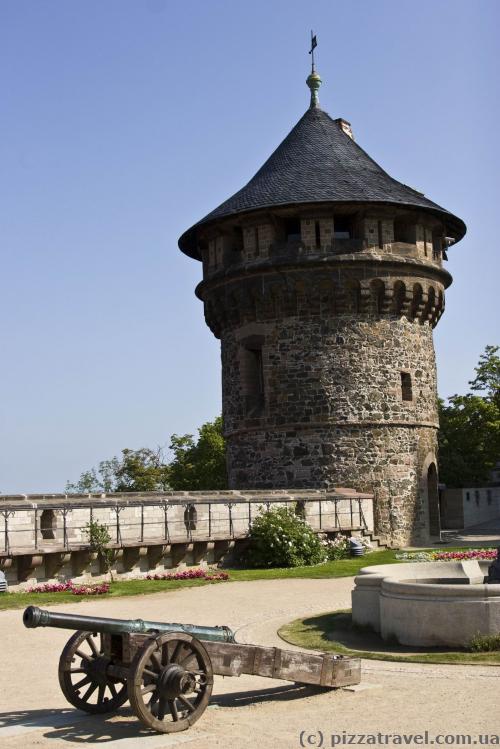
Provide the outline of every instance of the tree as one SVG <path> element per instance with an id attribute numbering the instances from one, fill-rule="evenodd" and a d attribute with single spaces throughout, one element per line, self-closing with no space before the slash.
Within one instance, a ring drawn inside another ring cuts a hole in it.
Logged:
<path id="1" fill-rule="evenodd" d="M 170 467 L 165 463 L 162 448 L 153 449 L 141 448 L 137 450 L 124 449 L 121 453 L 123 457 L 116 470 L 116 484 L 114 490 L 118 492 L 161 491 L 170 489 L 169 478 Z"/>
<path id="2" fill-rule="evenodd" d="M 228 484 L 227 477 L 225 442 L 223 435 L 222 417 L 218 417 L 212 422 L 207 422 L 200 427 L 198 441 L 194 442 L 193 435 L 188 434 L 183 436 L 172 435 L 170 447 L 174 454 L 174 458 L 169 467 L 169 478 L 172 489 L 177 490 L 209 490 L 226 489 Z"/>
<path id="3" fill-rule="evenodd" d="M 110 460 L 100 462 L 97 468 L 83 472 L 77 482 L 66 484 L 66 493 L 95 493 L 182 490 L 214 490 L 227 488 L 227 478 L 225 456 L 225 443 L 222 431 L 222 418 L 218 417 L 212 422 L 208 422 L 199 429 L 199 436 L 196 443 L 192 435 L 186 434 L 182 436 L 172 435 L 170 447 L 174 456 L 171 462 L 167 462 L 162 448 L 141 448 L 137 450 L 123 449 L 121 458 L 115 457 Z"/>
<path id="4" fill-rule="evenodd" d="M 90 493 L 107 493 L 115 490 L 116 482 L 116 475 L 120 461 L 116 456 L 110 460 L 100 462 L 97 469 L 93 468 L 82 473 L 78 481 L 73 483 L 67 482 L 66 487 L 66 492 L 83 494 Z"/>
<path id="5" fill-rule="evenodd" d="M 487 346 L 476 368 L 476 377 L 469 383 L 474 393 L 451 396 L 446 404 L 443 400 L 439 400 L 440 424 L 439 442 L 440 464 L 440 479 L 449 486 L 470 486 L 479 485 L 488 481 L 490 473 L 500 458 L 500 359 L 497 355 L 499 346 Z"/>
<path id="6" fill-rule="evenodd" d="M 169 467 L 164 461 L 162 448 L 152 450 L 148 448 L 133 450 L 127 448 L 122 450 L 122 459 L 115 457 L 110 460 L 100 462 L 97 469 L 96 468 L 83 472 L 77 482 L 73 483 L 68 482 L 66 486 L 66 493 L 98 493 L 121 492 L 154 491 L 162 491 L 170 488 L 168 480 Z"/>
<path id="7" fill-rule="evenodd" d="M 500 409 L 500 358 L 498 354 L 500 347 L 487 345 L 485 351 L 480 357 L 478 366 L 475 368 L 476 376 L 473 381 L 469 382 L 472 390 L 478 392 L 485 392 L 485 397 L 496 404 Z"/>

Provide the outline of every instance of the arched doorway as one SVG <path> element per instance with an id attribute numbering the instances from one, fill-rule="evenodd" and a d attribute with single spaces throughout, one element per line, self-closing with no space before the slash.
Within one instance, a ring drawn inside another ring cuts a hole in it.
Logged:
<path id="1" fill-rule="evenodd" d="M 439 536 L 441 528 L 440 517 L 438 479 L 437 471 L 435 463 L 433 461 L 429 466 L 427 472 L 427 488 L 429 519 L 429 532 L 431 536 Z"/>

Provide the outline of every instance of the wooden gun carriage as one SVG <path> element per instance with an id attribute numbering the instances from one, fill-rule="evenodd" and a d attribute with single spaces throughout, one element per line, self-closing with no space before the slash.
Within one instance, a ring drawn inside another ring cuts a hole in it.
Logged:
<path id="1" fill-rule="evenodd" d="M 28 629 L 43 626 L 78 630 L 70 638 L 62 652 L 59 663 L 59 682 L 66 699 L 74 706 L 89 713 L 108 713 L 116 710 L 128 700 L 137 717 L 149 728 L 165 733 L 181 731 L 190 727 L 204 712 L 211 696 L 214 675 L 237 676 L 243 673 L 329 688 L 334 688 L 360 683 L 360 660 L 332 654 L 316 654 L 236 643 L 233 632 L 227 627 L 208 627 L 171 623 L 150 622 L 141 620 L 120 620 L 55 613 L 30 606 L 24 611 L 23 622 Z"/>

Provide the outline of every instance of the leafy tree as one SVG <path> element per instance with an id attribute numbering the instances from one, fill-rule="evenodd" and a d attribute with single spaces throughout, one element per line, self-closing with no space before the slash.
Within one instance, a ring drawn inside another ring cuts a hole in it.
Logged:
<path id="1" fill-rule="evenodd" d="M 480 357 L 479 364 L 475 369 L 476 373 L 474 380 L 469 382 L 473 391 L 485 392 L 485 397 L 496 404 L 500 409 L 500 357 L 498 354 L 500 347 L 487 345 L 485 351 Z"/>
<path id="2" fill-rule="evenodd" d="M 162 491 L 170 488 L 168 481 L 169 466 L 164 462 L 163 454 L 161 448 L 154 450 L 143 448 L 133 450 L 125 448 L 122 452 L 121 459 L 115 457 L 110 460 L 100 462 L 98 468 L 83 472 L 77 482 L 73 483 L 68 482 L 65 489 L 69 493 L 99 493 L 149 491 Z"/>
<path id="3" fill-rule="evenodd" d="M 66 492 L 83 494 L 90 493 L 106 493 L 115 491 L 116 481 L 116 475 L 120 461 L 116 456 L 110 460 L 100 462 L 97 469 L 93 468 L 82 473 L 78 481 L 73 483 L 67 481 L 66 488 Z"/>
<path id="4" fill-rule="evenodd" d="M 77 482 L 67 482 L 65 490 L 69 493 L 95 493 L 179 490 L 214 490 L 227 488 L 227 477 L 225 459 L 225 442 L 222 433 L 222 418 L 218 417 L 212 422 L 208 422 L 200 427 L 198 441 L 194 440 L 193 435 L 172 435 L 170 448 L 173 452 L 173 460 L 168 464 L 162 449 L 141 448 L 137 450 L 126 449 L 122 450 L 121 458 L 115 457 L 110 460 L 100 462 L 97 468 L 83 472 Z"/>
<path id="5" fill-rule="evenodd" d="M 203 424 L 199 430 L 199 436 L 196 443 L 192 435 L 187 434 L 183 436 L 172 435 L 170 447 L 174 454 L 174 458 L 169 467 L 169 479 L 172 490 L 209 490 L 226 489 L 228 484 L 227 477 L 225 443 L 222 431 L 222 417 L 217 417 L 214 421 Z"/>
<path id="6" fill-rule="evenodd" d="M 439 400 L 440 424 L 439 442 L 440 460 L 440 479 L 449 486 L 469 486 L 478 485 L 488 481 L 490 473 L 500 458 L 500 358 L 497 354 L 499 346 L 487 346 L 476 368 L 476 377 L 469 383 L 474 393 L 463 395 L 455 395 L 449 398 L 447 403 Z"/>
<path id="7" fill-rule="evenodd" d="M 159 448 L 153 450 L 146 448 L 135 450 L 126 449 L 122 450 L 122 459 L 119 463 L 116 472 L 116 480 L 115 491 L 119 492 L 156 491 L 162 491 L 170 489 L 169 478 L 170 467 L 164 461 L 163 451 Z"/>

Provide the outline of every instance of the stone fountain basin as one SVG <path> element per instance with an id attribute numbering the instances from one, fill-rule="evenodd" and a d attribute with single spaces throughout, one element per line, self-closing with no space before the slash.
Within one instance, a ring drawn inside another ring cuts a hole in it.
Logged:
<path id="1" fill-rule="evenodd" d="M 484 582 L 490 562 L 465 561 L 461 562 L 438 562 L 383 565 L 363 568 L 355 579 L 355 587 L 352 593 L 352 615 L 354 623 L 371 626 L 385 640 L 395 640 L 403 645 L 423 647 L 462 647 L 468 645 L 475 634 L 492 635 L 500 633 L 500 584 L 488 584 Z"/>

